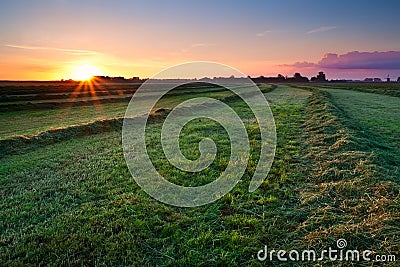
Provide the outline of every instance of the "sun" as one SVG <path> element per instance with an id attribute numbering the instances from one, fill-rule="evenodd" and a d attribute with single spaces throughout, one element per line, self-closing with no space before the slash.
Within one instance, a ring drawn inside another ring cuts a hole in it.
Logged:
<path id="1" fill-rule="evenodd" d="M 72 75 L 72 79 L 74 80 L 85 81 L 91 80 L 93 76 L 98 70 L 95 66 L 89 65 L 81 65 L 73 67 Z"/>

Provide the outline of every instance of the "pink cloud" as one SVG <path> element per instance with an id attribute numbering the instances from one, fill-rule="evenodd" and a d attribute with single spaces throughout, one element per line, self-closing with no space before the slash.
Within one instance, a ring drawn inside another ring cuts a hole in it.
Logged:
<path id="1" fill-rule="evenodd" d="M 335 53 L 328 53 L 323 56 L 323 58 L 316 63 L 308 62 L 298 62 L 291 64 L 287 64 L 281 65 L 286 67 L 303 68 L 317 68 L 328 69 L 369 70 L 367 69 L 374 70 L 400 70 L 400 51 L 374 52 L 365 52 L 353 51 L 345 54 L 339 55 Z"/>
<path id="2" fill-rule="evenodd" d="M 304 61 L 302 62 L 298 62 L 291 64 L 284 64 L 279 66 L 282 66 L 287 67 L 304 68 L 314 68 L 319 66 L 317 64 L 310 62 Z"/>
<path id="3" fill-rule="evenodd" d="M 330 53 L 326 54 L 318 63 L 318 67 L 319 66 L 323 68 L 344 69 L 400 69 L 400 51 L 377 52 L 362 52 L 354 51 L 341 55 Z"/>

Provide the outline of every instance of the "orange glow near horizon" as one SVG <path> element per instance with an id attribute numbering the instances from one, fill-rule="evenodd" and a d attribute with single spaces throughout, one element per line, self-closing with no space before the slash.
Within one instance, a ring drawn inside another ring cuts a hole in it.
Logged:
<path id="1" fill-rule="evenodd" d="M 98 68 L 94 66 L 85 64 L 86 65 L 81 65 L 75 66 L 72 68 L 71 77 L 73 80 L 84 81 L 90 81 L 93 77 L 98 71 Z"/>

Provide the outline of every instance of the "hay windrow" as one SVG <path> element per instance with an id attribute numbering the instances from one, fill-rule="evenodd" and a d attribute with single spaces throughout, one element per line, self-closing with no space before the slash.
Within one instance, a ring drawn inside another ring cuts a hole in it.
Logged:
<path id="1" fill-rule="evenodd" d="M 42 147 L 47 145 L 66 140 L 89 135 L 121 129 L 123 121 L 123 118 L 113 118 L 111 119 L 105 119 L 67 127 L 54 128 L 31 136 L 22 135 L 10 137 L 10 138 L 0 140 L 0 155 L 4 156 L 9 154 L 20 153 L 29 149 Z"/>
<path id="2" fill-rule="evenodd" d="M 343 238 L 347 240 L 352 248 L 369 249 L 381 253 L 395 253 L 400 251 L 399 227 L 394 227 L 400 216 L 400 188 L 395 176 L 390 179 L 384 175 L 384 166 L 380 166 L 382 161 L 375 151 L 380 147 L 364 137 L 371 134 L 359 131 L 359 126 L 354 122 L 349 122 L 344 112 L 334 104 L 328 92 L 324 92 L 316 89 L 309 89 L 313 93 L 308 100 L 308 104 L 305 112 L 307 120 L 304 124 L 304 137 L 309 151 L 306 157 L 311 162 L 308 180 L 308 184 L 302 192 L 302 205 L 307 207 L 310 213 L 308 219 L 297 229 L 303 233 L 303 240 L 307 246 L 324 246 L 328 240 Z"/>

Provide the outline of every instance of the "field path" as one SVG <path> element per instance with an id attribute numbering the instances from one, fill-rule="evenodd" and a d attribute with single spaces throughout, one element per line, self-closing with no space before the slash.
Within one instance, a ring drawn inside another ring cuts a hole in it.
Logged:
<path id="1" fill-rule="evenodd" d="M 272 91 L 265 94 L 265 95 L 267 99 L 270 103 L 270 105 L 274 106 L 282 104 L 300 104 L 305 105 L 307 99 L 310 95 L 311 93 L 309 91 L 292 87 L 284 85 L 279 85 L 277 88 Z"/>

